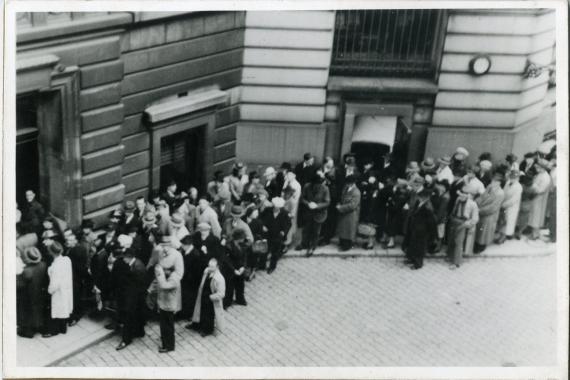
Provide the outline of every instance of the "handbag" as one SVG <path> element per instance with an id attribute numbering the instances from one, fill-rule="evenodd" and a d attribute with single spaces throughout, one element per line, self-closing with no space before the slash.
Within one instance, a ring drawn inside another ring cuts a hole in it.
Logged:
<path id="1" fill-rule="evenodd" d="M 252 251 L 255 253 L 262 254 L 266 254 L 268 251 L 268 244 L 267 240 L 263 239 L 265 240 L 260 240 L 254 241 L 253 245 L 252 246 Z"/>

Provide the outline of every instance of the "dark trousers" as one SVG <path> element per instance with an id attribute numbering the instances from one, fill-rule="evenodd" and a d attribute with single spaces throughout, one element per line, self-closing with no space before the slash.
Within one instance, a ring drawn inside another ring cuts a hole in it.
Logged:
<path id="1" fill-rule="evenodd" d="M 233 303 L 234 297 L 234 293 L 236 302 L 241 303 L 245 303 L 244 289 L 245 291 L 245 281 L 243 276 L 233 275 L 229 280 L 226 285 L 226 291 L 224 300 L 223 302 L 225 308 L 229 306 Z"/>
<path id="2" fill-rule="evenodd" d="M 213 304 L 211 300 L 202 298 L 202 301 L 200 313 L 200 330 L 205 334 L 211 334 L 214 332 L 215 324 L 215 312 Z"/>
<path id="3" fill-rule="evenodd" d="M 138 303 L 138 307 L 133 310 L 126 310 L 124 317 L 124 324 L 122 332 L 123 333 L 122 340 L 127 344 L 131 343 L 133 338 L 138 337 L 143 337 L 145 334 L 145 317 L 144 298 L 141 298 Z"/>
<path id="4" fill-rule="evenodd" d="M 282 253 L 283 247 L 283 242 L 279 241 L 268 241 L 268 253 L 264 254 L 259 254 L 258 263 L 258 269 L 265 269 L 268 255 L 271 255 L 270 260 L 269 269 L 275 269 L 278 261 Z"/>
<path id="5" fill-rule="evenodd" d="M 336 232 L 337 217 L 336 202 L 332 202 L 328 209 L 327 218 L 323 224 L 321 230 L 320 234 L 325 242 L 328 242 L 335 236 Z"/>
<path id="6" fill-rule="evenodd" d="M 302 246 L 308 249 L 313 249 L 317 247 L 321 229 L 322 223 L 316 222 L 312 220 L 306 222 L 303 231 L 302 242 Z"/>
<path id="7" fill-rule="evenodd" d="M 173 350 L 175 349 L 174 322 L 174 312 L 160 309 L 159 310 L 160 329 L 162 345 L 163 349 Z"/>
<path id="8" fill-rule="evenodd" d="M 84 286 L 82 281 L 73 281 L 73 310 L 69 319 L 77 321 L 80 320 L 84 313 Z M 73 273 L 74 277 L 77 274 Z"/>
<path id="9" fill-rule="evenodd" d="M 50 323 L 50 333 L 55 334 L 66 334 L 67 330 L 67 323 L 68 319 L 55 318 L 51 318 Z"/>
<path id="10" fill-rule="evenodd" d="M 352 248 L 353 244 L 352 240 L 348 239 L 339 239 L 339 245 L 342 250 L 347 250 L 351 248 Z"/>

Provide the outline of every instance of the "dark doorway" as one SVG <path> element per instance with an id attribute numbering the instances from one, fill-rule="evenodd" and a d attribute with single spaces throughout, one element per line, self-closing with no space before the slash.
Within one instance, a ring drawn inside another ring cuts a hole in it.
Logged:
<path id="1" fill-rule="evenodd" d="M 195 187 L 201 191 L 204 189 L 204 179 L 203 175 L 204 167 L 204 127 L 197 127 L 187 131 L 163 137 L 161 141 L 160 174 L 160 187 L 161 191 L 165 190 L 169 182 L 173 180 L 177 183 L 179 190 L 186 191 L 191 187 Z"/>
<path id="2" fill-rule="evenodd" d="M 37 195 L 39 200 L 41 197 L 41 189 L 39 189 L 39 162 L 38 139 L 37 110 L 37 97 L 34 93 L 17 97 L 16 134 L 16 199 L 19 205 L 25 204 L 25 190 L 33 190 Z"/>
<path id="3" fill-rule="evenodd" d="M 379 168 L 383 167 L 384 163 L 384 156 L 391 151 L 388 145 L 378 143 L 360 142 L 356 142 L 352 143 L 351 150 L 355 155 L 356 163 L 359 169 L 363 170 L 362 169 L 365 163 L 371 161 L 373 162 L 375 167 Z"/>

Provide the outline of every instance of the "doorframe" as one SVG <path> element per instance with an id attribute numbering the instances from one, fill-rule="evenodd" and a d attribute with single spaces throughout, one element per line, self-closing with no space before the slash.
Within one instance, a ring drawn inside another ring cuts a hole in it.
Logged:
<path id="1" fill-rule="evenodd" d="M 413 118 L 414 106 L 410 103 L 363 103 L 359 102 L 345 101 L 343 105 L 344 111 L 343 126 L 342 131 L 340 155 L 341 157 L 345 154 L 350 152 L 356 117 L 361 116 L 394 116 L 401 119 L 411 135 L 411 129 Z"/>
<path id="2" fill-rule="evenodd" d="M 148 122 L 151 135 L 151 167 L 150 174 L 151 192 L 156 192 L 160 190 L 160 181 L 161 141 L 163 137 L 187 131 L 204 126 L 204 140 L 202 146 L 203 157 L 202 166 L 203 181 L 205 181 L 213 176 L 213 158 L 214 144 L 215 122 L 215 109 L 211 108 L 200 112 L 195 112 L 161 122 L 153 123 Z"/>

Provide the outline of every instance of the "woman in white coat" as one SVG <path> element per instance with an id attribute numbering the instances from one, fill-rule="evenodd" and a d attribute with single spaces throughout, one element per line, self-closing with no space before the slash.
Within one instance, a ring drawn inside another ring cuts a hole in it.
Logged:
<path id="1" fill-rule="evenodd" d="M 508 240 L 512 239 L 514 234 L 518 216 L 521 202 L 522 190 L 522 186 L 519 181 L 520 175 L 520 170 L 511 170 L 508 175 L 509 179 L 504 187 L 504 199 L 501 207 L 504 214 L 505 221 L 504 232 L 504 237 Z"/>
<path id="2" fill-rule="evenodd" d="M 198 293 L 197 300 L 195 304 L 192 322 L 196 324 L 203 338 L 214 333 L 215 328 L 222 332 L 224 323 L 224 315 L 223 300 L 225 296 L 226 288 L 225 280 L 219 269 L 218 260 L 213 257 L 208 261 L 208 266 L 204 271 Z"/>
<path id="3" fill-rule="evenodd" d="M 60 243 L 55 241 L 48 246 L 48 251 L 53 258 L 53 261 L 48 270 L 49 281 L 48 292 L 51 296 L 51 325 L 49 331 L 42 337 L 49 337 L 54 336 L 60 333 L 65 334 L 67 331 L 67 322 L 73 309 L 73 292 L 72 269 L 71 259 L 63 255 L 63 248 Z"/>

